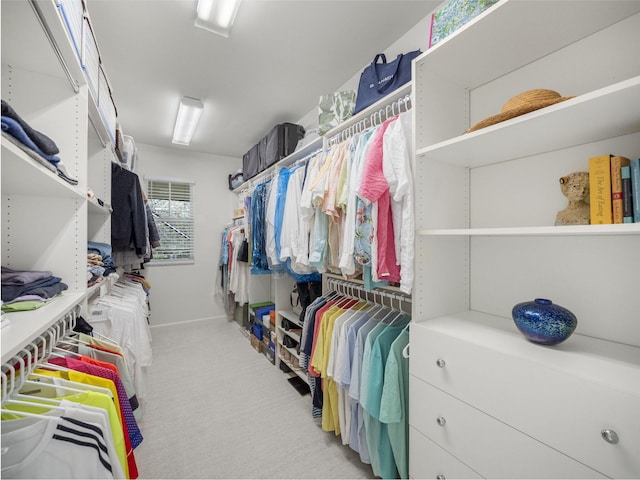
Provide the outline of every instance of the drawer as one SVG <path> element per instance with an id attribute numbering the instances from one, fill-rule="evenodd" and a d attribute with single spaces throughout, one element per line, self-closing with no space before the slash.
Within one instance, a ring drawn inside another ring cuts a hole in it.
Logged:
<path id="1" fill-rule="evenodd" d="M 543 444 L 511 427 L 460 401 L 411 375 L 410 380 L 410 390 L 421 402 L 411 401 L 409 419 L 411 425 L 486 478 L 604 478 L 604 476 L 567 456 Z"/>
<path id="2" fill-rule="evenodd" d="M 410 426 L 409 431 L 409 464 L 410 478 L 417 479 L 478 479 L 482 478 L 478 473 L 474 471 L 452 455 L 414 428 Z"/>
<path id="3" fill-rule="evenodd" d="M 604 377 L 602 381 L 587 377 L 584 365 L 594 368 L 599 366 L 600 359 L 586 358 L 583 365 L 580 360 L 582 354 L 569 344 L 562 350 L 532 344 L 520 336 L 496 329 L 485 328 L 458 321 L 453 328 L 434 321 L 435 326 L 424 324 L 413 324 L 411 330 L 411 351 L 410 370 L 411 374 L 592 468 L 605 475 L 617 478 L 640 478 L 640 457 L 637 453 L 640 442 L 640 395 L 634 392 L 640 383 L 636 381 L 636 373 L 625 364 L 619 367 L 621 373 L 630 379 L 626 390 L 615 386 L 619 380 Z M 619 440 L 617 444 L 608 443 L 601 434 L 606 430 L 616 431 Z M 427 403 L 416 390 L 411 395 L 412 407 Z"/>

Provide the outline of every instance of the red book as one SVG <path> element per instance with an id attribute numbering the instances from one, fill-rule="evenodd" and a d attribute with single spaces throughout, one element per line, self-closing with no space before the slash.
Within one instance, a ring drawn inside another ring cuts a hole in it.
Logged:
<path id="1" fill-rule="evenodd" d="M 613 223 L 624 223 L 623 204 L 623 192 L 621 172 L 621 168 L 630 165 L 630 161 L 628 158 L 620 156 L 612 156 L 610 161 L 611 173 L 611 187 L 612 209 L 612 215 Z"/>

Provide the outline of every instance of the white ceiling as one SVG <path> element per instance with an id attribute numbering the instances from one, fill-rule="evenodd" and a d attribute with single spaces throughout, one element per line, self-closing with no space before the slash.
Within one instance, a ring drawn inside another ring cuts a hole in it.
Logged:
<path id="1" fill-rule="evenodd" d="M 277 123 L 298 121 L 317 106 L 319 95 L 335 91 L 360 71 L 376 54 L 386 49 L 433 10 L 437 2 L 430 0 L 355 0 L 343 1 L 321 0 L 243 0 L 230 37 L 226 38 L 194 27 L 196 0 L 87 0 L 88 9 L 107 74 L 111 84 L 123 133 L 132 136 L 136 142 L 235 157 L 240 157 Z M 190 147 L 177 147 L 170 143 L 179 99 L 184 95 L 202 99 L 206 109 Z"/>

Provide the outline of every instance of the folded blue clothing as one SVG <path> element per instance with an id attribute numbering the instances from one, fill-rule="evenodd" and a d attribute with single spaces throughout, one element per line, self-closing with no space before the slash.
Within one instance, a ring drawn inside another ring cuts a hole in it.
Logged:
<path id="1" fill-rule="evenodd" d="M 2 285 L 1 297 L 3 302 L 8 302 L 22 295 L 29 294 L 34 294 L 39 295 L 38 291 L 42 288 L 46 288 L 61 282 L 61 277 L 50 276 L 50 277 L 28 283 L 29 284 L 17 285 Z"/>
<path id="2" fill-rule="evenodd" d="M 65 283 L 61 282 L 56 283 L 48 286 L 43 286 L 30 289 L 24 293 L 27 294 L 40 296 L 43 298 L 48 299 L 53 297 L 57 295 L 63 291 L 68 289 L 68 287 Z"/>
<path id="3" fill-rule="evenodd" d="M 46 155 L 55 155 L 59 153 L 59 148 L 53 140 L 44 134 L 34 129 L 17 114 L 17 113 L 6 101 L 2 100 L 1 103 L 1 116 L 8 117 L 17 122 L 25 133 L 40 150 Z"/>
<path id="4" fill-rule="evenodd" d="M 59 156 L 45 154 L 29 137 L 22 128 L 18 122 L 9 117 L 3 116 L 1 118 L 1 126 L 2 130 L 9 134 L 53 164 L 56 165 L 60 160 Z"/>
<path id="5" fill-rule="evenodd" d="M 23 285 L 49 278 L 53 275 L 51 271 L 17 270 L 2 266 L 1 269 L 1 279 L 2 285 Z"/>
<path id="6" fill-rule="evenodd" d="M 88 241 L 87 244 L 88 249 L 88 253 L 96 253 L 102 256 L 103 259 L 112 255 L 112 248 L 110 244 L 90 241 Z"/>
<path id="7" fill-rule="evenodd" d="M 88 241 L 88 245 L 87 252 L 92 253 L 99 254 L 102 258 L 103 266 L 106 268 L 111 267 L 115 267 L 114 261 L 111 255 L 112 251 L 112 248 L 110 244 Z"/>

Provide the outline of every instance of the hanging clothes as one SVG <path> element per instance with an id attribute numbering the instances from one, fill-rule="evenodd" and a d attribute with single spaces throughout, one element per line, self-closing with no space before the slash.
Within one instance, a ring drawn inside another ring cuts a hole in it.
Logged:
<path id="1" fill-rule="evenodd" d="M 409 455 L 408 451 L 409 443 L 408 415 L 409 401 L 409 360 L 403 353 L 409 342 L 409 327 L 405 327 L 391 345 L 384 372 L 384 383 L 381 396 L 379 414 L 379 420 L 388 425 L 387 429 L 396 467 L 401 479 L 409 479 Z"/>
<path id="2" fill-rule="evenodd" d="M 51 357 L 38 363 L 31 373 L 20 372 L 27 380 L 21 380 L 17 387 L 2 398 L 2 477 L 15 478 L 138 478 L 138 471 L 133 451 L 142 441 L 142 436 L 132 413 L 131 404 L 121 380 L 118 365 L 77 354 L 74 348 L 81 345 L 79 336 L 69 333 L 63 338 L 58 338 L 59 345 L 51 350 Z M 103 352 L 109 347 L 125 352 L 116 344 L 101 340 Z M 24 368 L 32 363 L 25 361 Z M 83 338 L 94 339 L 86 334 Z M 56 328 L 56 335 L 62 331 Z M 45 349 L 37 349 L 37 354 Z"/>
<path id="3" fill-rule="evenodd" d="M 88 307 L 88 315 L 87 320 L 93 328 L 95 333 L 111 339 L 121 347 L 126 354 L 129 373 L 134 385 L 138 401 L 143 405 L 146 397 L 147 387 L 147 369 L 153 361 L 153 354 L 151 348 L 151 335 L 148 322 L 149 311 L 146 294 L 141 284 L 124 278 L 114 284 L 110 294 L 102 297 Z"/>
<path id="4" fill-rule="evenodd" d="M 407 445 L 408 423 L 408 360 L 401 355 L 408 342 L 409 315 L 399 310 L 337 293 L 333 291 L 317 298 L 307 307 L 301 338 L 301 364 L 307 369 L 312 393 L 312 417 L 321 419 L 322 430 L 340 435 L 343 444 L 358 452 L 362 462 L 371 464 L 375 474 L 383 478 L 406 478 L 408 461 Z"/>
<path id="5" fill-rule="evenodd" d="M 111 245 L 114 253 L 125 254 L 136 262 L 147 252 L 147 217 L 139 179 L 136 174 L 113 163 L 111 167 L 111 199 L 113 211 L 111 217 Z M 116 255 L 114 257 L 118 266 L 127 264 L 119 262 Z"/>
<path id="6" fill-rule="evenodd" d="M 378 208 L 374 210 L 375 238 L 376 254 L 373 258 L 372 267 L 377 279 L 397 283 L 401 281 L 399 265 L 396 260 L 396 254 L 395 239 L 388 182 L 383 171 L 383 159 L 384 153 L 383 142 L 385 133 L 390 124 L 396 121 L 397 116 L 382 123 L 375 135 L 366 157 L 363 169 L 363 177 L 357 194 L 366 202 L 378 202 Z"/>
<path id="7" fill-rule="evenodd" d="M 250 222 L 251 228 L 251 274 L 259 274 L 270 273 L 266 249 L 266 210 L 268 191 L 268 184 L 263 183 L 256 186 L 252 196 L 250 212 L 251 212 Z"/>
<path id="8" fill-rule="evenodd" d="M 398 120 L 390 124 L 383 137 L 383 172 L 389 186 L 393 224 L 394 240 L 396 250 L 395 254 L 400 270 L 401 276 L 399 288 L 405 293 L 411 293 L 414 280 L 414 271 L 413 267 L 415 222 L 414 216 L 412 171 L 411 166 L 411 158 L 412 120 L 409 111 L 399 115 Z"/>

